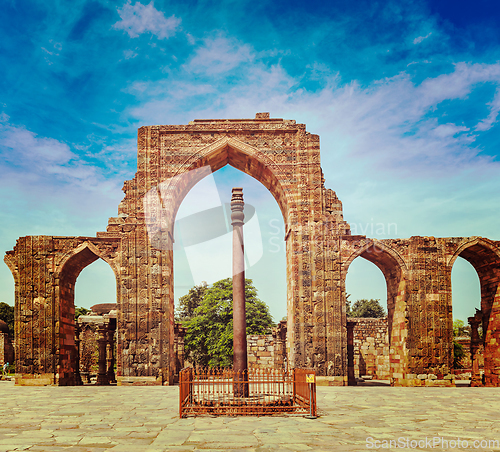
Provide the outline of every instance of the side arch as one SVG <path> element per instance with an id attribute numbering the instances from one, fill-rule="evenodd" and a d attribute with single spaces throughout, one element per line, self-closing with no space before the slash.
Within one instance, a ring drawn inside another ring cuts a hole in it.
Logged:
<path id="1" fill-rule="evenodd" d="M 393 331 L 394 315 L 399 294 L 401 303 L 404 302 L 404 298 L 400 298 L 404 295 L 404 283 L 406 279 L 407 268 L 405 263 L 398 253 L 381 242 L 377 240 L 372 240 L 350 255 L 344 265 L 344 274 L 347 274 L 348 269 L 353 260 L 360 256 L 376 265 L 382 272 L 385 278 L 387 286 L 387 303 L 389 340 L 391 345 L 393 341 L 393 336 L 396 336 L 396 331 Z"/>
<path id="2" fill-rule="evenodd" d="M 497 298 L 500 280 L 500 249 L 489 241 L 479 237 L 473 237 L 459 246 L 453 255 L 449 260 L 448 266 L 450 271 L 457 258 L 461 257 L 468 261 L 475 269 L 479 277 L 481 289 L 481 310 L 483 314 L 483 331 L 487 331 L 491 312 L 494 303 Z"/>
<path id="3" fill-rule="evenodd" d="M 7 253 L 4 257 L 4 261 L 8 267 L 14 279 L 15 285 L 17 287 L 19 283 L 20 280 L 19 273 L 15 259 L 11 254 Z"/>
<path id="4" fill-rule="evenodd" d="M 494 263 L 496 259 L 500 259 L 500 249 L 488 240 L 481 237 L 472 237 L 467 239 L 462 243 L 459 246 L 455 252 L 450 258 L 447 265 L 451 268 L 458 257 L 462 257 L 467 260 L 474 266 L 473 260 L 476 260 L 478 265 L 480 263 L 476 257 L 487 258 L 485 263 Z"/>
<path id="5" fill-rule="evenodd" d="M 55 272 L 57 277 L 67 271 L 66 265 L 70 265 L 71 269 L 78 272 L 75 277 L 87 266 L 100 258 L 109 264 L 117 278 L 118 272 L 114 261 L 100 251 L 96 245 L 87 240 L 63 256 L 58 264 Z"/>
<path id="6" fill-rule="evenodd" d="M 460 245 L 449 260 L 448 265 L 450 274 L 453 265 L 458 257 L 466 259 L 475 269 L 479 277 L 481 292 L 481 319 L 483 332 L 484 356 L 484 367 L 485 385 L 490 386 L 500 386 L 500 249 L 488 240 L 478 237 L 473 237 Z M 478 377 L 474 379 L 479 381 Z"/>
<path id="7" fill-rule="evenodd" d="M 393 265 L 398 265 L 401 269 L 403 275 L 406 279 L 407 268 L 406 264 L 399 253 L 378 240 L 371 240 L 364 245 L 359 249 L 353 252 L 345 262 L 344 267 L 346 271 L 354 259 L 361 256 L 378 266 L 383 273 L 381 266 L 384 266 L 384 262 L 388 260 L 383 258 L 385 253 L 388 258 L 393 260 Z"/>
<path id="8" fill-rule="evenodd" d="M 100 258 L 109 264 L 115 275 L 115 281 L 118 285 L 118 276 L 114 263 L 101 253 L 97 246 L 88 241 L 86 241 L 64 255 L 57 267 L 55 278 L 57 288 L 55 302 L 56 321 L 55 326 L 56 347 L 57 351 L 55 355 L 56 381 L 58 385 L 72 385 L 76 384 L 75 377 L 77 372 L 76 365 L 78 361 L 76 356 L 77 352 L 74 340 L 75 334 L 75 318 L 74 293 L 76 280 L 83 269 Z"/>
<path id="9" fill-rule="evenodd" d="M 360 256 L 376 265 L 383 273 L 387 286 L 387 316 L 389 347 L 389 365 L 391 376 L 391 385 L 404 384 L 404 380 L 408 371 L 408 360 L 407 341 L 408 335 L 406 295 L 407 266 L 399 253 L 378 240 L 371 240 L 351 254 L 344 264 L 344 274 L 347 274 L 348 269 L 353 260 Z"/>

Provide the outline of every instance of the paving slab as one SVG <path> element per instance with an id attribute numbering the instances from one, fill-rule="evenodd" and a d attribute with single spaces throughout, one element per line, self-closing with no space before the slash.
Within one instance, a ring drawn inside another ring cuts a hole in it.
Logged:
<path id="1" fill-rule="evenodd" d="M 430 450 L 500 452 L 500 388 L 396 388 L 375 386 L 357 387 L 317 387 L 319 417 L 313 421 L 302 416 L 240 417 L 218 417 L 208 416 L 182 419 L 178 417 L 178 387 L 170 387 L 19 387 L 10 382 L 1 382 L 0 387 L 0 452 L 24 450 L 35 452 L 41 451 L 112 452 L 201 451 L 263 452 L 272 451 L 339 451 L 394 450 L 403 451 Z"/>

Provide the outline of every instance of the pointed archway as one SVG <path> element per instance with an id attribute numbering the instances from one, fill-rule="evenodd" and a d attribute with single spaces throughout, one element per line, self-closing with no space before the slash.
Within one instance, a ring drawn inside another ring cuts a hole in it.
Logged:
<path id="1" fill-rule="evenodd" d="M 500 386 L 500 269 L 500 251 L 487 240 L 480 238 L 474 238 L 461 244 L 448 263 L 450 270 L 458 257 L 462 257 L 474 267 L 479 277 L 481 290 L 481 309 L 477 316 L 476 329 L 478 320 L 482 324 L 483 334 L 482 342 L 484 346 L 484 386 Z M 483 384 L 478 377 L 473 375 L 471 379 L 479 385 Z"/>
<path id="2" fill-rule="evenodd" d="M 76 369 L 77 357 L 77 351 L 75 343 L 75 306 L 74 301 L 76 280 L 82 270 L 100 258 L 111 266 L 116 278 L 116 270 L 112 261 L 102 255 L 98 248 L 92 243 L 88 241 L 81 244 L 63 257 L 56 271 L 56 278 L 59 282 L 58 293 L 55 299 L 54 313 L 57 320 L 54 329 L 56 339 L 54 357 L 55 383 L 59 385 L 75 385 L 75 375 L 80 369 Z"/>
<path id="3" fill-rule="evenodd" d="M 381 271 L 384 276 L 387 286 L 387 318 L 389 349 L 389 363 L 391 384 L 398 384 L 399 381 L 404 379 L 408 368 L 408 358 L 406 348 L 406 340 L 408 336 L 408 327 L 406 323 L 406 301 L 405 297 L 406 277 L 406 265 L 399 254 L 378 240 L 372 240 L 364 244 L 360 249 L 351 254 L 344 265 L 344 274 L 346 274 L 350 265 L 356 258 L 360 256 L 376 265 Z"/>

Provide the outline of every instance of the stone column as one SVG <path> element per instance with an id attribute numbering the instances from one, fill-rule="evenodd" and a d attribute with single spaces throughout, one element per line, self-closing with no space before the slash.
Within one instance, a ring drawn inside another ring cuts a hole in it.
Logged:
<path id="1" fill-rule="evenodd" d="M 77 319 L 75 327 L 75 345 L 76 351 L 75 364 L 75 368 L 74 375 L 75 385 L 83 385 L 80 372 L 80 336 L 81 328 Z"/>
<path id="2" fill-rule="evenodd" d="M 474 317 L 469 317 L 467 322 L 471 325 L 471 330 L 470 351 L 472 364 L 471 375 L 471 387 L 483 386 L 482 379 L 480 374 L 479 365 L 479 361 L 477 355 L 479 349 L 481 344 L 481 340 L 479 336 L 478 328 L 482 321 L 482 315 L 481 311 L 477 311 Z"/>
<path id="3" fill-rule="evenodd" d="M 107 337 L 107 324 L 103 324 L 99 325 L 98 334 L 99 334 L 98 343 L 99 354 L 98 363 L 99 368 L 98 372 L 97 381 L 97 385 L 108 385 L 109 383 L 107 375 L 106 364 L 106 359 Z"/>
<path id="4" fill-rule="evenodd" d="M 231 211 L 231 223 L 233 227 L 233 367 L 235 374 L 235 381 L 240 381 L 244 382 L 234 386 L 235 395 L 243 397 L 248 397 L 248 367 L 247 358 L 246 325 L 245 288 L 244 257 L 244 242 L 243 235 L 244 213 L 243 188 L 232 188 Z"/>
<path id="5" fill-rule="evenodd" d="M 114 368 L 115 361 L 114 348 L 114 337 L 115 329 L 109 328 L 107 331 L 107 358 L 106 362 L 107 366 L 107 378 L 109 383 L 116 383 Z"/>
<path id="6" fill-rule="evenodd" d="M 355 322 L 347 321 L 346 325 L 347 327 L 347 352 L 348 374 L 348 385 L 353 386 L 357 385 L 355 374 L 354 349 L 354 332 Z"/>

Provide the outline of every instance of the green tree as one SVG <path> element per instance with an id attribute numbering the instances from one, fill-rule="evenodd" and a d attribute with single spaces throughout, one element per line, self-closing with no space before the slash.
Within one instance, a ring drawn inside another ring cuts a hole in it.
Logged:
<path id="1" fill-rule="evenodd" d="M 187 330 L 184 342 L 186 358 L 194 364 L 199 366 L 222 367 L 231 366 L 233 357 L 233 308 L 232 279 L 228 278 L 215 283 L 210 287 L 206 287 L 200 304 L 194 311 L 194 315 L 188 320 L 183 323 Z M 250 279 L 245 279 L 245 287 L 247 334 L 263 334 L 270 333 L 273 322 L 268 306 L 257 297 L 257 292 Z"/>
<path id="2" fill-rule="evenodd" d="M 187 294 L 179 298 L 179 304 L 176 309 L 175 320 L 178 322 L 185 322 L 193 318 L 195 310 L 199 307 L 207 290 L 208 286 L 204 280 L 202 283 L 191 288 Z"/>
<path id="3" fill-rule="evenodd" d="M 80 315 L 87 315 L 90 311 L 90 310 L 83 307 L 75 307 L 75 320 L 77 320 Z"/>
<path id="4" fill-rule="evenodd" d="M 8 304 L 4 302 L 0 302 L 0 320 L 3 320 L 7 325 L 8 326 L 10 335 L 13 336 L 14 334 L 14 307 L 9 305 Z"/>
<path id="5" fill-rule="evenodd" d="M 461 360 L 466 356 L 464 346 L 455 341 L 453 341 L 453 367 L 456 369 L 463 368 L 463 367 Z"/>
<path id="6" fill-rule="evenodd" d="M 466 326 L 464 322 L 465 321 L 459 320 L 461 319 L 457 319 L 453 321 L 453 336 L 456 337 L 461 337 L 465 336 L 470 337 L 470 326 Z"/>
<path id="7" fill-rule="evenodd" d="M 364 318 L 382 318 L 386 316 L 386 313 L 384 309 L 380 304 L 380 300 L 376 299 L 360 299 L 355 302 L 351 308 L 349 300 L 347 300 L 347 317 Z"/>

